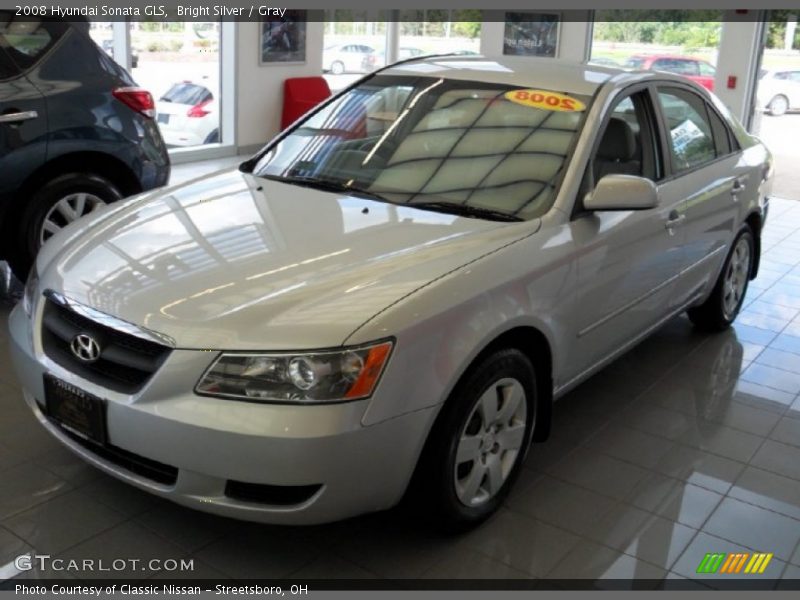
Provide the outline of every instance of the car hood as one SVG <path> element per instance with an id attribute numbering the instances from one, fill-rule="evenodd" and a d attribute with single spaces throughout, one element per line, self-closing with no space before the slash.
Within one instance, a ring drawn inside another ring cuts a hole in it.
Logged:
<path id="1" fill-rule="evenodd" d="M 255 350 L 320 348 L 341 345 L 352 331 L 376 314 L 435 279 L 537 230 L 539 222 L 506 223 L 466 218 L 290 185 L 232 171 L 209 176 L 130 201 L 72 225 L 46 245 L 39 257 L 42 287 L 62 292 L 68 298 L 134 324 L 172 337 L 181 348 Z"/>

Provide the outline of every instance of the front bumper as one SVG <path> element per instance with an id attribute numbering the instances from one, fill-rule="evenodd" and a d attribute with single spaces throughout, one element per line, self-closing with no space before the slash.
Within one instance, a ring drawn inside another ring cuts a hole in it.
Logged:
<path id="1" fill-rule="evenodd" d="M 392 507 L 403 495 L 437 408 L 413 412 L 365 428 L 361 422 L 369 401 L 316 406 L 286 406 L 232 401 L 198 396 L 190 391 L 214 355 L 201 351 L 175 350 L 140 393 L 129 396 L 106 390 L 62 368 L 44 355 L 36 337 L 31 335 L 31 322 L 19 304 L 10 314 L 11 356 L 28 404 L 45 428 L 67 447 L 98 468 L 130 484 L 183 505 L 218 514 L 247 520 L 284 524 L 310 524 L 327 522 Z M 167 485 L 148 479 L 107 460 L 76 441 L 44 414 L 43 376 L 46 372 L 107 401 L 107 427 L 109 443 L 125 451 L 178 469 L 175 484 Z M 322 486 L 311 497 L 297 504 L 274 505 L 237 499 L 225 494 L 228 480 L 274 486 Z"/>

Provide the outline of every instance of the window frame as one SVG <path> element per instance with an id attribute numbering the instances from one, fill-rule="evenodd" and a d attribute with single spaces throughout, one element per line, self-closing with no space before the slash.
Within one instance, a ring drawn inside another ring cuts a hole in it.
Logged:
<path id="1" fill-rule="evenodd" d="M 664 133 L 659 119 L 658 108 L 654 103 L 653 86 L 648 82 L 640 82 L 623 88 L 616 93 L 609 104 L 609 108 L 604 114 L 593 140 L 589 157 L 584 166 L 584 170 L 571 213 L 571 221 L 591 212 L 586 210 L 583 205 L 583 200 L 586 195 L 595 188 L 597 183 L 594 179 L 594 162 L 600 143 L 617 106 L 626 99 L 641 94 L 644 101 L 645 123 L 649 131 L 653 153 L 654 165 L 657 172 L 657 178 L 652 182 L 658 187 L 669 175 L 667 160 L 665 153 L 669 149 L 665 146 Z"/>
<path id="2" fill-rule="evenodd" d="M 689 85 L 676 81 L 662 80 L 651 83 L 651 92 L 655 108 L 660 125 L 665 153 L 665 163 L 666 175 L 660 182 L 669 181 L 692 173 L 741 152 L 741 147 L 726 121 L 710 102 Z M 668 123 L 658 96 L 659 91 L 673 89 L 692 95 L 701 101 L 706 111 L 706 118 L 711 131 L 716 155 L 710 159 L 686 169 L 680 170 L 675 168 L 672 144 L 670 140 Z M 723 125 L 728 138 L 729 152 L 725 154 L 720 154 L 712 122 L 708 115 L 709 112 L 713 112 Z"/>

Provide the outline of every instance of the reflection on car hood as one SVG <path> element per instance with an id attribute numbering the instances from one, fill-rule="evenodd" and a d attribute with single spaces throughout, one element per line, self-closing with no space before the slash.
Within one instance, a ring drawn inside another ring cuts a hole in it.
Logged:
<path id="1" fill-rule="evenodd" d="M 135 324 L 169 335 L 183 348 L 234 349 L 282 349 L 339 346 L 353 330 L 382 309 L 445 274 L 534 231 L 537 223 L 506 223 L 466 218 L 278 183 L 233 171 L 210 176 L 135 201 L 92 220 L 79 222 L 83 229 L 77 236 L 75 227 L 57 240 L 58 252 L 48 243 L 39 264 L 49 263 L 42 276 L 42 286 L 62 291 L 68 297 Z"/>

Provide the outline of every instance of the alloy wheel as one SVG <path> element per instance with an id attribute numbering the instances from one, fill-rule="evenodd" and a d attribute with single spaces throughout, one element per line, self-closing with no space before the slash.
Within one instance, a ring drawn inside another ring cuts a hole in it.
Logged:
<path id="1" fill-rule="evenodd" d="M 728 263 L 723 284 L 723 311 L 726 319 L 733 320 L 745 291 L 750 270 L 750 259 L 751 251 L 749 241 L 743 237 L 737 243 Z"/>
<path id="2" fill-rule="evenodd" d="M 473 406 L 457 445 L 455 460 L 454 483 L 457 497 L 462 504 L 472 507 L 482 505 L 496 496 L 507 479 L 520 455 L 526 431 L 527 403 L 525 391 L 521 383 L 513 378 L 503 378 L 490 385 Z"/>
<path id="3" fill-rule="evenodd" d="M 78 192 L 66 196 L 57 201 L 48 211 L 45 216 L 42 224 L 39 241 L 41 245 L 68 224 L 98 209 L 106 203 L 101 198 L 93 194 L 84 192 Z"/>

